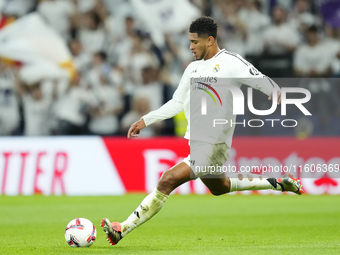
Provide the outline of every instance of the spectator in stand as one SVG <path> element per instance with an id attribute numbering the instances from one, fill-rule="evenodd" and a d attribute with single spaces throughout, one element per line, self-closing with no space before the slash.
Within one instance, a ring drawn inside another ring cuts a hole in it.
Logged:
<path id="1" fill-rule="evenodd" d="M 82 15 L 82 19 L 81 26 L 79 30 L 79 39 L 81 42 L 83 46 L 85 51 L 92 53 L 103 51 L 106 43 L 106 33 L 103 27 L 103 24 L 100 17 L 98 13 L 93 11 L 91 11 Z"/>
<path id="2" fill-rule="evenodd" d="M 120 94 L 123 94 L 123 73 L 122 75 L 123 69 L 118 66 L 114 66 L 112 67 L 109 63 L 107 59 L 107 55 L 103 50 L 102 52 L 98 52 L 93 55 L 92 61 L 90 65 L 92 67 L 87 69 L 87 73 L 84 76 L 89 84 L 93 87 L 98 87 L 98 84 L 101 84 L 101 76 L 105 76 L 109 84 L 113 86 L 118 90 Z"/>
<path id="3" fill-rule="evenodd" d="M 19 102 L 15 88 L 15 83 L 14 74 L 11 67 L 0 60 L 0 136 L 13 135 L 19 126 L 20 119 L 19 106 Z"/>
<path id="4" fill-rule="evenodd" d="M 171 85 L 167 83 L 168 77 L 164 77 L 164 73 L 162 75 L 159 69 L 151 65 L 146 65 L 142 70 L 142 84 L 138 85 L 134 91 L 132 97 L 134 102 L 134 98 L 143 98 L 147 99 L 149 109 L 152 110 L 158 109 L 161 105 L 171 99 L 173 95 L 174 91 Z M 161 130 L 161 134 L 165 134 L 172 135 L 174 134 L 174 123 L 172 119 L 166 120 L 162 122 L 162 125 L 157 128 L 157 132 Z M 162 128 L 158 130 L 161 126 Z"/>
<path id="5" fill-rule="evenodd" d="M 201 0 L 191 0 L 192 5 L 193 4 L 200 10 L 201 14 L 202 15 L 211 16 L 211 11 L 212 5 L 211 1 Z"/>
<path id="6" fill-rule="evenodd" d="M 125 68 L 127 64 L 127 60 L 126 56 L 131 54 L 131 52 L 133 48 L 140 47 L 141 44 L 136 45 L 136 39 L 134 38 L 138 37 L 138 36 L 135 29 L 135 22 L 133 18 L 129 16 L 125 18 L 125 31 L 121 36 L 118 43 L 117 43 L 116 47 L 109 49 L 111 50 L 113 55 L 117 60 L 118 65 L 124 68 Z M 137 38 L 140 39 L 142 38 Z"/>
<path id="7" fill-rule="evenodd" d="M 299 33 L 298 33 L 297 29 L 293 28 L 287 21 L 287 13 L 281 6 L 277 6 L 273 9 L 272 16 L 272 21 L 273 23 L 264 33 L 265 52 L 272 55 L 279 55 L 290 54 L 294 52 L 298 45 L 300 41 Z"/>
<path id="8" fill-rule="evenodd" d="M 120 22 L 112 19 L 115 19 L 112 17 L 108 20 L 106 26 L 110 36 L 109 41 L 111 42 L 108 46 L 108 53 L 110 61 L 111 62 L 119 63 L 120 59 L 124 58 L 124 55 L 128 54 L 131 50 L 133 46 L 133 39 L 136 35 L 135 24 L 134 20 L 131 16 L 127 16 L 124 20 L 122 27 L 124 27 L 124 31 L 120 31 L 120 29 L 115 27 L 113 23 Z"/>
<path id="9" fill-rule="evenodd" d="M 41 68 L 38 66 L 26 66 L 20 69 L 20 79 L 17 83 L 17 89 L 18 93 L 21 97 L 22 102 L 23 106 L 24 122 L 24 136 L 46 136 L 51 134 L 51 128 L 49 124 L 49 120 L 51 115 L 51 107 L 54 95 L 54 90 L 50 93 L 43 93 L 43 91 L 47 91 L 42 87 L 47 85 L 42 78 L 37 75 L 35 68 Z"/>
<path id="10" fill-rule="evenodd" d="M 76 76 L 70 84 L 68 89 L 65 94 L 60 97 L 57 104 L 55 108 L 57 116 L 59 120 L 59 127 L 57 131 L 57 135 L 81 135 L 86 133 L 86 127 L 85 127 L 87 116 L 87 112 L 90 104 L 95 102 L 93 94 L 88 85 L 84 83 L 80 76 Z M 94 105 L 91 106 L 94 107 Z"/>
<path id="11" fill-rule="evenodd" d="M 228 51 L 235 52 L 244 57 L 246 49 L 245 47 L 245 43 L 247 39 L 248 33 L 246 26 L 243 21 L 239 18 L 238 13 L 243 7 L 243 0 L 230 0 L 226 1 L 222 0 L 216 0 L 215 8 L 213 8 L 213 12 L 216 16 L 221 28 L 223 28 L 219 30 L 219 36 L 222 42 L 225 42 L 224 46 Z"/>
<path id="12" fill-rule="evenodd" d="M 167 84 L 171 85 L 174 92 L 178 85 L 182 76 L 182 73 L 185 68 L 192 60 L 192 56 L 191 52 L 187 50 L 187 41 L 188 39 L 183 36 L 178 36 L 166 35 L 165 38 L 167 47 L 163 50 L 162 55 L 164 63 L 162 67 L 161 76 L 165 79 L 163 79 Z"/>
<path id="13" fill-rule="evenodd" d="M 295 3 L 294 9 L 289 16 L 289 22 L 292 26 L 293 28 L 298 30 L 300 33 L 302 37 L 304 34 L 310 26 L 318 24 L 318 20 L 316 16 L 311 13 L 311 10 L 310 1 L 306 0 L 297 0 Z"/>
<path id="14" fill-rule="evenodd" d="M 329 54 L 329 57 L 334 60 L 332 60 L 332 76 L 340 77 L 340 30 L 339 28 L 335 28 L 328 25 L 326 25 L 325 30 L 325 34 L 326 36 L 324 40 L 323 39 L 323 44 L 325 48 L 325 53 Z"/>
<path id="15" fill-rule="evenodd" d="M 131 29 L 131 28 L 135 29 L 134 27 L 135 25 L 133 21 L 133 17 L 136 17 L 135 9 L 134 9 L 130 1 L 120 0 L 111 1 L 113 0 L 103 0 L 104 5 L 108 11 L 108 15 L 105 20 L 105 27 L 108 33 L 109 39 L 111 43 L 109 44 L 116 44 L 125 38 Z M 126 26 L 129 26 L 128 21 L 132 26 L 130 28 Z"/>
<path id="16" fill-rule="evenodd" d="M 265 30 L 270 24 L 270 16 L 266 15 L 261 12 L 262 6 L 261 2 L 258 0 L 248 0 L 244 8 L 239 12 L 239 16 L 241 20 L 245 25 L 247 29 L 248 33 L 247 39 L 245 45 L 245 51 L 246 55 L 259 55 L 263 53 L 264 47 L 264 43 L 263 34 Z"/>
<path id="17" fill-rule="evenodd" d="M 323 44 L 325 48 L 326 53 L 329 54 L 329 58 L 332 59 L 331 66 L 331 73 L 332 71 L 331 77 L 338 78 L 340 77 L 340 28 L 335 28 L 328 25 L 327 24 L 325 28 L 325 32 L 326 38 L 322 41 L 324 41 Z M 331 100 L 336 103 L 334 104 L 336 105 L 335 109 L 335 113 L 337 117 L 340 117 L 340 87 L 338 83 L 338 79 L 330 79 L 330 82 L 332 87 Z"/>
<path id="18" fill-rule="evenodd" d="M 89 125 L 89 129 L 92 134 L 103 136 L 108 136 L 117 135 L 119 132 L 119 124 L 118 117 L 121 112 L 123 107 L 121 98 L 119 93 L 116 88 L 109 84 L 108 77 L 108 73 L 101 73 L 100 76 L 99 84 L 93 88 L 93 92 L 96 101 L 91 105 L 96 105 L 96 107 L 90 107 L 89 112 L 90 116 Z"/>
<path id="19" fill-rule="evenodd" d="M 134 94 L 137 86 L 143 83 L 142 73 L 142 69 L 146 66 L 152 66 L 158 68 L 159 64 L 156 56 L 153 52 L 149 50 L 146 41 L 143 37 L 139 35 L 135 35 L 133 38 L 133 44 L 131 48 L 125 54 L 120 56 L 120 59 L 117 66 L 121 67 L 124 73 L 125 81 L 124 89 L 124 93 L 129 97 Z M 125 102 L 130 105 L 129 101 Z"/>
<path id="20" fill-rule="evenodd" d="M 101 76 L 103 75 L 108 76 L 111 71 L 112 67 L 111 66 L 107 61 L 107 55 L 105 52 L 101 51 L 94 54 L 92 60 L 92 67 L 88 72 L 88 73 L 86 77 L 87 78 L 87 82 L 93 87 L 98 87 L 99 84 L 101 84 Z"/>
<path id="21" fill-rule="evenodd" d="M 91 59 L 91 54 L 88 54 L 90 53 L 84 51 L 81 43 L 78 39 L 74 39 L 69 43 L 69 47 L 73 57 L 73 61 L 76 69 L 80 75 L 85 76 L 87 73 L 90 67 Z"/>
<path id="22" fill-rule="evenodd" d="M 275 6 L 275 5 L 279 5 L 287 9 L 287 10 L 291 10 L 293 3 L 297 0 L 259 0 L 261 3 L 263 7 L 263 12 L 269 14 Z"/>
<path id="23" fill-rule="evenodd" d="M 119 35 L 116 33 L 114 33 L 120 29 L 118 27 L 117 29 L 115 22 L 111 23 L 110 23 L 112 17 L 112 15 L 110 15 L 109 11 L 106 6 L 103 0 L 96 0 L 96 1 L 92 9 L 92 11 L 96 12 L 99 16 L 103 24 L 103 27 L 106 33 L 107 40 L 110 40 L 115 43 L 117 41 L 111 39 Z"/>
<path id="24" fill-rule="evenodd" d="M 148 98 L 142 96 L 138 96 L 133 99 L 131 109 L 123 118 L 121 122 L 121 131 L 122 135 L 126 135 L 131 125 L 132 124 L 141 119 L 141 117 L 148 113 L 150 110 L 150 102 Z M 156 125 L 151 125 L 143 129 L 143 132 L 140 133 L 140 137 L 151 137 L 160 134 L 161 129 L 163 125 L 163 122 L 157 122 Z"/>
<path id="25" fill-rule="evenodd" d="M 305 77 L 328 77 L 331 73 L 331 68 L 332 60 L 327 53 L 327 49 L 325 47 L 323 43 L 320 39 L 318 34 L 318 30 L 316 26 L 311 26 L 308 30 L 306 35 L 307 43 L 299 46 L 296 51 L 294 57 L 294 69 L 296 76 Z"/>
<path id="26" fill-rule="evenodd" d="M 75 21 L 76 10 L 76 6 L 71 1 L 57 0 L 46 0 L 40 2 L 37 9 L 40 14 L 46 19 L 48 23 L 52 26 L 66 39 L 70 39 L 70 30 L 72 25 Z"/>
<path id="27" fill-rule="evenodd" d="M 332 72 L 332 62 L 335 58 L 331 58 L 323 42 L 319 37 L 317 26 L 311 26 L 306 33 L 307 43 L 299 47 L 296 51 L 294 57 L 294 69 L 296 76 L 303 77 L 310 77 L 313 79 L 303 79 L 299 85 L 299 87 L 306 87 L 312 94 L 312 98 L 314 98 L 313 104 L 309 101 L 308 109 L 319 114 L 322 126 L 325 127 L 328 123 L 330 115 L 335 111 L 339 111 L 340 103 L 339 105 L 340 99 L 335 90 L 335 84 L 331 84 L 329 79 L 314 79 L 316 78 L 329 77 Z"/>
<path id="28" fill-rule="evenodd" d="M 113 66 L 109 75 L 109 78 L 108 78 L 110 82 L 119 92 L 122 96 L 124 94 L 124 90 L 123 86 L 124 82 L 123 77 L 123 70 L 118 66 Z"/>
<path id="29" fill-rule="evenodd" d="M 142 84 L 138 85 L 135 89 L 133 93 L 133 98 L 138 97 L 142 97 L 140 96 L 147 98 L 150 103 L 149 102 L 150 111 L 155 110 L 162 106 L 164 100 L 163 99 L 163 84 L 160 82 L 159 77 L 159 70 L 153 67 L 154 66 L 146 65 L 142 70 Z"/>

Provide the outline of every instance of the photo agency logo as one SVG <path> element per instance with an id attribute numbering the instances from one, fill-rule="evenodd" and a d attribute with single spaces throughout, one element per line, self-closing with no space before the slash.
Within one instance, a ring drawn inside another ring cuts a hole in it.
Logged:
<path id="1" fill-rule="evenodd" d="M 245 115 L 245 97 L 239 85 L 233 85 L 234 81 L 231 79 L 219 79 L 216 77 L 201 77 L 197 78 L 192 78 L 191 82 L 193 90 L 200 90 L 206 93 L 195 94 L 199 97 L 201 106 L 200 111 L 200 116 L 213 115 L 213 127 L 220 125 L 230 125 L 230 127 L 237 125 L 253 127 L 261 127 L 268 123 L 271 127 L 275 127 L 275 125 L 281 125 L 286 128 L 291 127 L 296 127 L 299 122 L 295 119 L 257 118 L 246 120 L 246 119 L 236 122 L 234 116 L 239 115 Z M 257 116 L 268 116 L 272 114 L 276 111 L 278 106 L 281 107 L 281 116 L 287 116 L 287 105 L 293 105 L 306 116 L 311 116 L 311 114 L 304 105 L 311 100 L 311 92 L 305 88 L 293 87 L 283 87 L 281 90 L 273 89 L 272 99 L 270 108 L 265 110 L 259 110 L 254 107 L 253 96 L 253 87 L 247 87 L 247 106 L 250 113 Z M 265 88 L 269 86 L 274 86 L 268 78 L 253 78 L 248 80 L 243 78 L 244 84 L 252 84 L 257 88 Z M 281 95 L 281 102 L 280 106 L 277 104 L 278 100 L 278 91 Z M 289 98 L 293 93 L 297 98 Z"/>

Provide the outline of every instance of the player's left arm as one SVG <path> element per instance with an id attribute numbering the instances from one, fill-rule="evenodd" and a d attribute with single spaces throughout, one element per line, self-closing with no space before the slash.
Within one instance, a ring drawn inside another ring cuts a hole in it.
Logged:
<path id="1" fill-rule="evenodd" d="M 259 90 L 265 94 L 268 95 L 268 100 L 273 100 L 274 98 L 274 93 L 277 93 L 277 103 L 280 104 L 281 102 L 281 90 L 279 86 L 270 78 L 268 76 L 264 75 L 253 66 L 254 65 L 248 64 L 249 65 L 240 64 L 237 69 L 238 77 L 243 77 L 238 79 L 239 84 L 244 84 L 249 86 L 257 90 Z"/>
<path id="2" fill-rule="evenodd" d="M 268 100 L 273 100 L 273 92 L 274 94 L 276 90 L 277 96 L 277 104 L 279 105 L 281 102 L 281 92 L 280 88 L 272 79 L 267 76 L 264 77 L 268 79 L 270 83 L 274 84 L 273 87 L 274 85 L 274 89 L 271 93 L 268 98 Z"/>

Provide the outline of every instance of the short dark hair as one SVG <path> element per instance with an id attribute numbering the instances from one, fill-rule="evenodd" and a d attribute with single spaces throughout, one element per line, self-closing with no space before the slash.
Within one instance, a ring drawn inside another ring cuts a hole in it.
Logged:
<path id="1" fill-rule="evenodd" d="M 87 15 L 91 17 L 93 20 L 97 28 L 102 22 L 100 15 L 96 12 L 94 11 L 90 11 L 86 13 L 88 14 Z"/>
<path id="2" fill-rule="evenodd" d="M 315 25 L 311 25 L 307 30 L 308 32 L 313 33 L 318 33 L 318 27 Z"/>
<path id="3" fill-rule="evenodd" d="M 211 17 L 205 16 L 201 16 L 203 17 L 198 18 L 191 23 L 189 30 L 190 33 L 197 33 L 198 37 L 207 37 L 212 36 L 215 40 L 217 37 L 217 24 Z"/>
<path id="4" fill-rule="evenodd" d="M 106 61 L 107 59 L 107 54 L 103 51 L 98 51 L 100 52 L 96 52 L 94 55 L 98 57 L 103 61 Z"/>

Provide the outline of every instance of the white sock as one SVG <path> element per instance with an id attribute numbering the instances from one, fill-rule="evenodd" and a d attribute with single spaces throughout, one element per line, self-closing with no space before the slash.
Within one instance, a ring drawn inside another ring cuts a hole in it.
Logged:
<path id="1" fill-rule="evenodd" d="M 122 237 L 123 237 L 137 227 L 141 225 L 145 222 L 147 221 L 160 211 L 167 200 L 168 196 L 162 193 L 156 189 L 154 189 L 154 191 L 149 194 L 141 203 L 133 213 L 129 216 L 127 220 L 121 223 L 122 231 Z"/>
<path id="2" fill-rule="evenodd" d="M 255 175 L 255 178 L 253 175 L 249 174 L 248 173 L 245 177 L 243 174 L 239 174 L 237 178 L 230 178 L 230 192 L 236 191 L 255 190 L 262 190 L 266 189 L 281 190 L 281 186 L 276 184 L 276 179 L 274 178 L 270 178 L 263 176 Z"/>

